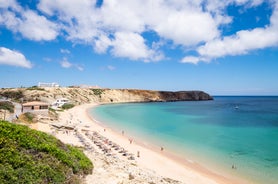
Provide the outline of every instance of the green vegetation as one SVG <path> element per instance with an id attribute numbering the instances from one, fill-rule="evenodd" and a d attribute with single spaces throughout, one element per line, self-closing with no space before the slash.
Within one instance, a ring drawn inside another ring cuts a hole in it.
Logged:
<path id="1" fill-rule="evenodd" d="M 93 165 L 89 159 L 78 149 L 69 145 L 66 145 L 54 137 L 45 133 L 36 131 L 22 125 L 17 125 L 4 121 L 0 121 L 0 183 L 10 184 L 19 183 L 38 183 L 42 184 L 51 183 L 59 184 L 70 183 L 80 183 L 80 176 L 92 173 Z"/>
<path id="2" fill-rule="evenodd" d="M 21 119 L 25 122 L 29 123 L 33 123 L 36 116 L 35 114 L 28 112 L 25 113 L 20 115 Z"/>
<path id="3" fill-rule="evenodd" d="M 0 94 L 1 96 L 12 99 L 16 100 L 20 100 L 19 99 L 24 97 L 23 92 L 20 90 L 16 90 L 18 91 L 5 91 Z"/>
<path id="4" fill-rule="evenodd" d="M 63 105 L 62 104 L 62 109 L 66 110 L 74 107 L 75 105 L 74 104 L 66 103 Z"/>
<path id="5" fill-rule="evenodd" d="M 101 98 L 101 94 L 105 93 L 104 92 L 104 90 L 102 89 L 90 89 L 93 91 L 94 95 L 99 96 L 99 98 Z"/>
<path id="6" fill-rule="evenodd" d="M 0 104 L 0 109 L 7 110 L 11 113 L 14 113 L 14 106 L 12 102 L 6 101 L 1 101 Z"/>
<path id="7" fill-rule="evenodd" d="M 29 90 L 37 90 L 44 91 L 46 89 L 42 88 L 41 88 L 37 86 L 33 86 L 26 89 Z"/>

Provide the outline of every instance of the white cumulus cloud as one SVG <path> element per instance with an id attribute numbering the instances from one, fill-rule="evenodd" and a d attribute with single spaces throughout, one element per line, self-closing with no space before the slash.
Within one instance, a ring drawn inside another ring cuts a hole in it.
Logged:
<path id="1" fill-rule="evenodd" d="M 0 64 L 3 65 L 8 65 L 21 67 L 28 68 L 32 68 L 32 65 L 30 61 L 25 58 L 25 56 L 21 53 L 17 51 L 11 50 L 7 48 L 3 47 L 0 47 Z"/>
<path id="2" fill-rule="evenodd" d="M 28 9 L 25 9 L 21 7 L 14 1 L 10 1 L 10 3 L 2 4 L 0 4 L 0 12 L 1 10 L 0 19 L 0 24 L 4 25 L 13 32 L 15 33 L 19 33 L 24 37 L 28 39 L 38 41 L 45 40 L 47 41 L 52 40 L 56 38 L 59 32 L 58 31 L 58 26 L 54 23 L 50 21 L 45 17 L 32 10 Z"/>
<path id="3" fill-rule="evenodd" d="M 102 34 L 97 38 L 96 39 L 94 43 L 94 50 L 98 53 L 105 53 L 107 51 L 108 47 L 112 46 L 112 42 L 108 37 L 106 34 Z"/>
<path id="4" fill-rule="evenodd" d="M 60 49 L 60 52 L 63 54 L 70 54 L 71 53 L 70 50 L 66 49 Z"/>
<path id="5" fill-rule="evenodd" d="M 68 61 L 68 60 L 65 56 L 62 61 L 60 63 L 61 67 L 66 68 L 72 68 L 73 67 L 80 71 L 83 71 L 85 69 L 83 67 L 77 64 L 74 64 Z"/>
<path id="6" fill-rule="evenodd" d="M 148 58 L 150 53 L 149 53 L 148 49 L 145 44 L 144 41 L 143 37 L 139 34 L 134 33 L 130 32 L 129 33 L 123 32 L 118 32 L 115 34 L 115 38 L 112 42 L 113 47 L 112 51 L 113 55 L 121 57 L 129 57 L 134 60 Z"/>
<path id="7" fill-rule="evenodd" d="M 176 45 L 190 46 L 198 44 L 205 41 L 212 40 L 220 34 L 217 28 L 220 21 L 216 22 L 208 12 L 203 12 L 200 6 L 201 2 L 179 1 L 177 0 L 170 2 L 162 0 L 152 1 L 144 0 L 140 1 L 136 0 L 114 0 L 104 1 L 100 8 L 95 7 L 96 1 L 71 1 L 61 0 L 53 1 L 41 0 L 37 7 L 48 16 L 57 16 L 59 22 L 67 33 L 67 39 L 78 43 L 92 45 L 97 53 L 105 53 L 108 51 L 117 57 L 125 57 L 132 60 L 153 61 L 157 61 L 165 58 L 163 53 L 158 48 L 152 49 L 152 43 L 147 43 L 146 38 L 142 34 L 147 31 L 153 31 L 164 40 L 172 40 Z"/>
<path id="8" fill-rule="evenodd" d="M 254 50 L 262 49 L 270 47 L 278 47 L 278 5 L 277 3 L 270 20 L 270 25 L 263 28 L 255 28 L 251 30 L 241 30 L 230 36 L 226 36 L 222 38 L 218 38 L 207 42 L 203 45 L 202 45 L 197 48 L 198 56 L 187 56 L 183 58 L 181 62 L 187 62 L 196 64 L 201 61 L 209 62 L 210 60 L 221 57 L 230 56 L 242 55 L 247 54 L 251 51 Z"/>
<path id="9" fill-rule="evenodd" d="M 196 0 L 192 1 L 188 0 L 105 0 L 100 7 L 96 6 L 96 0 L 84 0 L 80 1 L 74 0 L 40 0 L 33 9 L 21 5 L 14 0 L 0 1 L 0 25 L 3 25 L 15 33 L 19 33 L 25 38 L 36 41 L 44 40 L 49 41 L 56 39 L 59 36 L 74 44 L 81 44 L 88 45 L 93 47 L 94 52 L 101 54 L 109 53 L 116 57 L 120 57 L 147 62 L 164 60 L 166 57 L 164 51 L 173 48 L 185 53 L 185 55 L 181 62 L 196 64 L 201 61 L 209 62 L 210 60 L 221 57 L 246 54 L 253 50 L 261 49 L 277 46 L 277 29 L 278 25 L 277 6 L 278 2 L 274 0 L 265 1 L 261 0 Z M 263 3 L 268 3 L 273 10 L 270 19 L 270 24 L 263 27 L 259 27 L 245 30 L 241 30 L 224 36 L 222 32 L 222 27 L 232 25 L 233 21 L 233 17 L 228 14 L 227 8 L 230 6 L 241 6 L 243 11 L 249 8 L 256 8 Z M 187 55 L 186 50 L 196 51 L 196 55 Z M 154 33 L 154 38 L 145 33 Z M 65 55 L 67 50 L 61 50 Z"/>
<path id="10" fill-rule="evenodd" d="M 188 56 L 184 57 L 181 61 L 181 63 L 187 63 L 198 64 L 196 63 L 200 62 L 201 59 L 199 57 L 191 56 Z"/>
<path id="11" fill-rule="evenodd" d="M 71 63 L 66 59 L 68 58 L 63 58 L 63 59 L 60 63 L 63 68 L 69 68 L 73 66 L 72 63 Z"/>
<path id="12" fill-rule="evenodd" d="M 216 58 L 225 56 L 230 55 L 230 56 L 246 54 L 251 50 L 260 49 L 268 47 L 275 46 L 278 44 L 278 37 L 277 30 L 273 30 L 272 28 L 263 29 L 261 28 L 257 28 L 250 31 L 246 30 L 237 32 L 235 35 L 230 36 L 208 42 L 203 46 L 202 46 L 197 49 L 199 54 L 206 57 L 211 58 Z"/>
<path id="13" fill-rule="evenodd" d="M 172 10 L 169 10 L 168 14 L 164 15 L 161 12 L 161 20 L 155 21 L 152 26 L 155 31 L 161 36 L 167 39 L 174 41 L 175 44 L 179 44 L 185 46 L 193 46 L 201 42 L 208 41 L 213 39 L 217 37 L 219 33 L 217 29 L 217 25 L 215 21 L 209 13 L 205 13 L 197 9 L 190 10 L 192 9 L 177 10 L 176 9 Z"/>

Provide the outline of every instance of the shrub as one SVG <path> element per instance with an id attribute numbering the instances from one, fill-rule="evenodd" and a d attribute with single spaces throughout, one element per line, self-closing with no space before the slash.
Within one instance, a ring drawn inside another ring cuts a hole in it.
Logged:
<path id="1" fill-rule="evenodd" d="M 4 97 L 16 100 L 20 100 L 19 99 L 24 97 L 23 92 L 20 90 L 16 90 L 18 91 L 5 91 L 1 93 L 1 96 L 5 96 Z"/>
<path id="2" fill-rule="evenodd" d="M 10 184 L 17 183 L 68 183 L 72 181 L 71 183 L 80 183 L 80 176 L 92 173 L 93 165 L 91 161 L 78 149 L 69 145 L 64 144 L 54 137 L 45 133 L 36 131 L 22 125 L 17 125 L 4 121 L 0 121 L 0 183 Z"/>
<path id="3" fill-rule="evenodd" d="M 26 89 L 29 90 L 37 90 L 44 91 L 46 89 L 42 88 L 41 88 L 37 86 L 33 86 Z"/>
<path id="4" fill-rule="evenodd" d="M 25 121 L 26 121 L 30 123 L 32 123 L 34 120 L 35 116 L 36 115 L 29 112 L 27 112 L 21 115 Z"/>
<path id="5" fill-rule="evenodd" d="M 94 95 L 99 96 L 99 98 L 101 98 L 101 94 L 103 94 L 104 90 L 102 89 L 90 89 L 93 91 Z"/>
<path id="6" fill-rule="evenodd" d="M 14 113 L 14 106 L 12 102 L 7 101 L 3 101 L 1 102 L 0 103 L 0 109 L 7 110 L 11 113 Z"/>
<path id="7" fill-rule="evenodd" d="M 63 105 L 62 104 L 62 109 L 66 110 L 74 107 L 74 104 L 66 103 Z"/>

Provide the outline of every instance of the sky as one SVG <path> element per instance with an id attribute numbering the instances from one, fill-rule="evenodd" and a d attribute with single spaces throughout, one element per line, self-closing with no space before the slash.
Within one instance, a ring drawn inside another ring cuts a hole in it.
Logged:
<path id="1" fill-rule="evenodd" d="M 132 0 L 0 0 L 0 87 L 27 87 L 34 86 L 41 82 L 57 82 L 62 86 L 83 85 L 98 86 L 106 88 L 122 88 L 176 91 L 185 90 L 201 90 L 213 95 L 278 95 L 278 0 Z"/>

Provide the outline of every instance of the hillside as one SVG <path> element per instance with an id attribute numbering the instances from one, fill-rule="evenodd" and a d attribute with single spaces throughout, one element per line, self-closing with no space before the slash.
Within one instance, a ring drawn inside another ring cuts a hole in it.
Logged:
<path id="1" fill-rule="evenodd" d="M 33 130 L 25 126 L 13 124 L 5 121 L 0 121 L 0 183 L 42 183 L 40 184 L 49 183 L 81 183 L 81 176 L 92 173 L 93 165 L 91 161 L 78 149 L 69 145 L 63 143 L 54 137 L 45 133 Z"/>
<path id="2" fill-rule="evenodd" d="M 78 88 L 72 88 L 66 87 L 64 88 L 26 88 L 4 89 L 0 89 L 0 96 L 14 99 L 20 101 L 29 101 L 38 100 L 50 103 L 54 102 L 57 98 L 65 98 L 69 99 L 72 103 L 76 104 L 82 104 L 95 102 L 100 103 L 108 103 L 131 102 L 141 102 L 164 101 L 184 101 L 207 100 L 212 100 L 212 97 L 206 93 L 201 91 L 181 91 L 177 92 L 159 91 L 144 90 L 126 89 L 100 89 Z"/>

